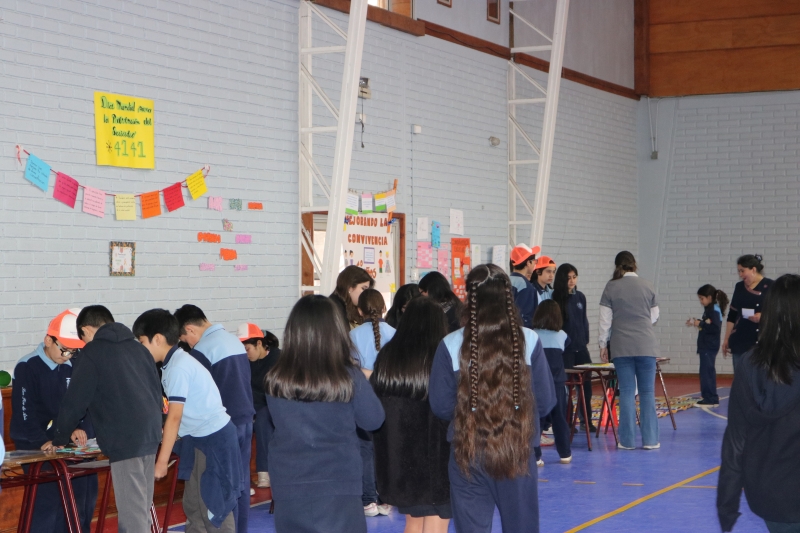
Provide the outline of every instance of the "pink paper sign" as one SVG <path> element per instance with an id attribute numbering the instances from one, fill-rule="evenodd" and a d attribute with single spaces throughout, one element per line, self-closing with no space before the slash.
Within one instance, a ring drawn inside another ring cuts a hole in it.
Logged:
<path id="1" fill-rule="evenodd" d="M 201 271 L 214 271 L 215 269 L 215 264 L 209 263 L 200 263 L 199 267 Z"/>
<path id="2" fill-rule="evenodd" d="M 251 242 L 251 235 L 247 234 L 237 234 L 235 237 L 235 243 L 240 244 L 250 244 Z"/>
<path id="3" fill-rule="evenodd" d="M 53 194 L 53 198 L 74 209 L 79 186 L 78 182 L 76 180 L 69 176 L 60 172 L 56 172 L 56 180 Z"/>
<path id="4" fill-rule="evenodd" d="M 244 271 L 248 270 L 248 265 L 238 264 L 236 265 L 235 266 L 235 271 Z"/>
<path id="5" fill-rule="evenodd" d="M 450 262 L 448 256 L 448 252 L 443 249 L 438 249 L 438 255 L 437 270 L 447 278 L 450 279 Z"/>
<path id="6" fill-rule="evenodd" d="M 211 196 L 213 197 L 208 197 L 208 209 L 220 211 L 222 211 L 222 197 L 215 197 Z"/>
<path id="7" fill-rule="evenodd" d="M 431 242 L 417 242 L 417 267 L 424 269 L 429 269 L 433 268 L 432 249 L 432 245 Z"/>
<path id="8" fill-rule="evenodd" d="M 88 186 L 84 186 L 83 204 L 82 208 L 83 212 L 103 218 L 105 213 L 106 196 L 105 192 Z"/>

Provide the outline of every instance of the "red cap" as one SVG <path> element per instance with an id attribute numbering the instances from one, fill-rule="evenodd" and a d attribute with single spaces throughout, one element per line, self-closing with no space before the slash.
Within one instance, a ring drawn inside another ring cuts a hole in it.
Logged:
<path id="1" fill-rule="evenodd" d="M 524 244 L 523 242 L 511 249 L 510 258 L 513 265 L 517 266 L 522 264 L 540 252 L 541 248 L 538 246 L 531 248 Z"/>
<path id="2" fill-rule="evenodd" d="M 538 258 L 536 264 L 535 269 L 537 270 L 542 269 L 555 264 L 555 263 L 550 257 L 543 255 Z"/>
<path id="3" fill-rule="evenodd" d="M 255 338 L 263 338 L 264 334 L 262 330 L 256 325 L 252 323 L 244 323 L 239 326 L 237 331 L 237 335 L 240 341 L 244 341 Z"/>
<path id="4" fill-rule="evenodd" d="M 77 328 L 76 319 L 81 310 L 80 308 L 74 308 L 62 312 L 53 319 L 48 326 L 47 335 L 55 337 L 63 347 L 71 349 L 79 349 L 84 347 L 86 343 L 79 339 Z"/>

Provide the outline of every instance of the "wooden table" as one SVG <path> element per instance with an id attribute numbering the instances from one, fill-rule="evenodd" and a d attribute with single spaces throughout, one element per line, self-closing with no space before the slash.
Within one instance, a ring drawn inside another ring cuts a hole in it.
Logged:
<path id="1" fill-rule="evenodd" d="M 6 470 L 29 465 L 28 473 L 14 476 L 7 476 L 0 478 L 0 488 L 25 487 L 17 533 L 30 533 L 33 511 L 38 485 L 42 483 L 58 482 L 68 531 L 72 533 L 80 533 L 80 519 L 71 482 L 72 478 L 107 472 L 96 530 L 101 533 L 104 528 L 111 485 L 110 465 L 108 460 L 98 460 L 100 452 L 90 454 L 67 451 L 48 453 L 37 450 L 29 451 L 12 451 L 7 453 L 0 470 L 7 474 Z M 178 461 L 177 455 L 173 455 L 174 471 L 165 516 L 165 523 L 162 529 L 159 524 L 154 506 L 151 502 L 151 533 L 166 533 L 169 523 L 177 481 Z M 53 471 L 44 473 L 40 470 L 44 464 L 51 464 Z M 80 462 L 81 459 L 90 459 L 86 462 Z"/>

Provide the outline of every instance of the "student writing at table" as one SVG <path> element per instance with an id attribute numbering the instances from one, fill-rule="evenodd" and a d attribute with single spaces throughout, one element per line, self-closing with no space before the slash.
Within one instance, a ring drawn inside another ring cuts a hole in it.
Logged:
<path id="1" fill-rule="evenodd" d="M 85 345 L 78 337 L 76 321 L 80 309 L 70 309 L 61 313 L 51 321 L 43 340 L 34 351 L 22 358 L 17 364 L 14 371 L 12 397 L 12 415 L 10 425 L 10 435 L 17 450 L 53 450 L 54 425 L 72 376 L 72 356 Z M 31 524 L 31 531 L 37 531 L 58 533 L 67 531 L 67 527 L 58 482 L 39 484 Z M 98 488 L 97 475 L 75 477 L 72 482 L 83 533 L 89 532 L 96 501 Z M 77 445 L 85 445 L 88 438 L 94 438 L 94 432 L 87 414 L 70 435 L 70 440 Z"/>

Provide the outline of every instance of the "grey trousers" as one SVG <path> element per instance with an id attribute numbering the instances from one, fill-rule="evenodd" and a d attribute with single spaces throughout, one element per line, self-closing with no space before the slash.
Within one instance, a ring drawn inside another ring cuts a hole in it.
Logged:
<path id="1" fill-rule="evenodd" d="M 195 448 L 195 460 L 190 479 L 186 481 L 183 497 L 183 507 L 186 518 L 185 533 L 235 533 L 236 524 L 233 512 L 229 513 L 219 528 L 214 527 L 208 516 L 208 509 L 202 499 L 200 491 L 200 479 L 206 468 L 206 457 L 199 449 Z"/>
<path id="2" fill-rule="evenodd" d="M 149 533 L 151 527 L 150 510 L 153 498 L 154 486 L 154 472 L 155 454 L 110 463 L 110 466 L 118 516 L 118 533 Z"/>

